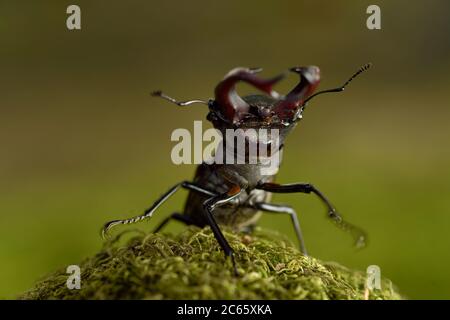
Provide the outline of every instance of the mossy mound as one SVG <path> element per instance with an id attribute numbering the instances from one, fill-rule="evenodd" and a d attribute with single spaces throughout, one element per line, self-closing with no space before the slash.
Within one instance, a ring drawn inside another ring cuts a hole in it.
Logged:
<path id="1" fill-rule="evenodd" d="M 333 263 L 323 263 L 313 258 L 304 256 L 287 240 L 276 234 L 258 229 L 251 235 L 225 232 L 225 236 L 235 250 L 239 276 L 234 275 L 231 263 L 224 255 L 209 228 L 201 229 L 192 227 L 175 236 L 158 234 L 140 234 L 130 239 L 125 246 L 118 243 L 122 234 L 107 242 L 99 253 L 81 263 L 81 290 L 67 290 L 66 283 L 68 276 L 65 269 L 60 270 L 37 284 L 33 289 L 23 294 L 20 299 L 320 299 L 401 299 L 389 280 L 382 279 L 382 290 L 366 291 L 365 286 L 366 277 L 364 272 L 353 271 Z"/>

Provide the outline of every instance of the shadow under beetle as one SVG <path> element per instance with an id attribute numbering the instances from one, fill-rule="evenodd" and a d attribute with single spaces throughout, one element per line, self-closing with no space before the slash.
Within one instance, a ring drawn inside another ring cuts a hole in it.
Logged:
<path id="1" fill-rule="evenodd" d="M 327 207 L 329 217 L 340 227 L 354 235 L 357 246 L 364 246 L 366 237 L 364 231 L 344 221 L 331 203 L 316 187 L 308 183 L 279 184 L 274 182 L 277 170 L 268 175 L 261 175 L 261 163 L 251 164 L 246 162 L 242 164 L 215 163 L 209 164 L 205 162 L 198 166 L 193 182 L 184 181 L 177 184 L 160 197 L 157 201 L 140 216 L 122 220 L 114 220 L 105 224 L 102 232 L 104 237 L 112 227 L 121 224 L 128 224 L 141 221 L 152 216 L 156 209 L 181 188 L 189 190 L 189 194 L 182 213 L 174 213 L 165 219 L 153 232 L 159 232 L 171 219 L 199 227 L 210 226 L 216 239 L 225 253 L 232 261 L 235 273 L 237 272 L 233 251 L 218 225 L 227 225 L 238 231 L 251 230 L 262 212 L 289 215 L 295 230 L 301 252 L 307 254 L 297 214 L 291 206 L 270 203 L 271 193 L 314 193 Z M 270 79 L 262 79 L 256 74 L 262 69 L 250 68 L 238 68 L 231 70 L 215 88 L 215 99 L 207 101 L 200 100 L 178 101 L 159 91 L 153 92 L 153 96 L 162 98 L 183 107 L 196 103 L 204 104 L 209 107 L 208 119 L 222 134 L 227 129 L 279 129 L 279 138 L 277 150 L 281 156 L 285 138 L 298 123 L 308 102 L 313 98 L 323 93 L 340 92 L 358 75 L 369 68 L 372 64 L 365 64 L 341 87 L 317 92 L 313 94 L 320 81 L 320 70 L 317 66 L 295 67 L 288 70 L 300 75 L 300 81 L 285 97 L 273 90 L 273 86 L 285 77 L 285 73 Z M 252 95 L 240 97 L 234 88 L 238 82 L 245 82 L 265 93 L 265 95 Z M 270 144 L 270 139 L 263 141 Z"/>

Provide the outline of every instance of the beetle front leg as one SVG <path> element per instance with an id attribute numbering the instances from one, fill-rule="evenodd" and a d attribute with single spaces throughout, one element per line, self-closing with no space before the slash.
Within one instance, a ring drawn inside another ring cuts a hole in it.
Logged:
<path id="1" fill-rule="evenodd" d="M 274 193 L 306 193 L 308 194 L 313 193 L 318 196 L 321 201 L 325 204 L 328 210 L 328 216 L 335 222 L 337 226 L 346 231 L 351 233 L 355 239 L 355 243 L 357 247 L 364 247 L 366 242 L 367 236 L 365 232 L 361 229 L 351 224 L 344 221 L 342 217 L 337 211 L 328 199 L 316 188 L 312 184 L 306 183 L 300 183 L 288 184 L 282 185 L 274 183 L 264 183 L 257 186 L 257 189 L 259 189 Z"/>
<path id="2" fill-rule="evenodd" d="M 335 219 L 343 219 L 339 215 L 334 207 L 328 199 L 316 188 L 312 184 L 306 183 L 302 183 L 286 184 L 282 185 L 275 183 L 263 183 L 256 187 L 259 189 L 275 193 L 308 193 L 306 194 L 312 193 L 316 194 L 327 207 L 329 214 L 330 218 Z"/>
<path id="3" fill-rule="evenodd" d="M 226 193 L 215 196 L 210 198 L 203 203 L 204 208 L 206 217 L 208 224 L 211 228 L 214 235 L 219 244 L 227 257 L 231 257 L 230 258 L 232 262 L 234 271 L 237 277 L 238 273 L 235 261 L 233 249 L 231 247 L 220 229 L 213 215 L 213 210 L 216 208 L 229 202 L 240 195 L 241 191 L 240 187 L 237 186 L 232 188 Z"/>
<path id="4" fill-rule="evenodd" d="M 155 211 L 173 195 L 177 191 L 182 188 L 196 192 L 208 196 L 214 196 L 217 194 L 198 186 L 193 183 L 186 181 L 177 184 L 171 188 L 164 194 L 149 208 L 145 210 L 143 214 L 131 218 L 118 220 L 113 220 L 106 223 L 102 229 L 102 237 L 106 238 L 109 231 L 115 226 L 135 223 L 151 217 Z"/>

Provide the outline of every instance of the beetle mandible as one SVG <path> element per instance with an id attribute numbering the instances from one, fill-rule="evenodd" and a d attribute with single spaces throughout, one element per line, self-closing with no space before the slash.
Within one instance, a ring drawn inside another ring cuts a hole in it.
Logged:
<path id="1" fill-rule="evenodd" d="M 163 220 L 153 232 L 159 232 L 171 219 L 201 227 L 210 226 L 215 237 L 226 255 L 231 259 L 236 274 L 237 272 L 233 251 L 218 225 L 227 225 L 238 231 L 251 230 L 262 212 L 290 215 L 301 252 L 307 256 L 307 252 L 296 212 L 291 206 L 270 203 L 271 193 L 313 193 L 325 204 L 330 218 L 341 228 L 352 233 L 358 246 L 364 246 L 366 237 L 364 231 L 344 221 L 329 200 L 314 185 L 307 183 L 279 184 L 274 182 L 277 170 L 267 175 L 261 175 L 261 163 L 232 164 L 228 163 L 213 163 L 209 164 L 205 162 L 198 166 L 193 181 L 183 181 L 172 187 L 141 215 L 127 219 L 107 222 L 102 231 L 104 237 L 112 227 L 121 224 L 128 224 L 141 221 L 152 216 L 154 212 L 180 188 L 190 190 L 182 214 L 174 213 Z M 371 66 L 370 63 L 363 66 L 347 81 L 341 87 L 320 91 L 313 94 L 320 81 L 320 70 L 317 66 L 295 67 L 288 69 L 300 76 L 300 81 L 285 97 L 273 90 L 273 86 L 285 77 L 285 73 L 270 79 L 263 79 L 256 74 L 262 70 L 258 68 L 236 68 L 230 71 L 215 88 L 215 98 L 208 101 L 200 100 L 178 101 L 157 90 L 151 95 L 162 98 L 182 107 L 197 103 L 209 106 L 207 118 L 220 133 L 228 129 L 259 129 L 263 128 L 280 130 L 277 151 L 281 156 L 285 138 L 299 122 L 309 101 L 320 94 L 344 91 L 345 87 L 356 77 Z M 241 97 L 237 94 L 235 87 L 238 82 L 245 82 L 262 91 L 265 95 L 252 95 Z M 263 142 L 270 144 L 270 139 Z"/>

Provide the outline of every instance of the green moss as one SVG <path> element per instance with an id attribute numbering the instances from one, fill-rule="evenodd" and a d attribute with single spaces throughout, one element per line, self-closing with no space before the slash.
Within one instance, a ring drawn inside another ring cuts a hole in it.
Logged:
<path id="1" fill-rule="evenodd" d="M 82 272 L 80 290 L 69 290 L 66 286 L 67 276 L 65 268 L 51 275 L 37 284 L 34 288 L 22 295 L 21 299 L 365 299 L 365 273 L 347 269 L 334 263 L 323 263 L 313 258 L 304 256 L 287 240 L 273 233 L 259 229 L 252 235 L 225 233 L 236 254 L 236 259 L 240 276 L 234 276 L 231 262 L 224 255 L 209 228 L 201 229 L 192 227 L 176 236 L 157 234 L 141 234 L 130 239 L 126 245 L 121 245 L 119 239 L 123 234 L 107 242 L 101 252 L 79 264 Z M 400 295 L 395 292 L 390 280 L 382 279 L 382 290 L 370 291 L 369 299 L 399 299 Z"/>

